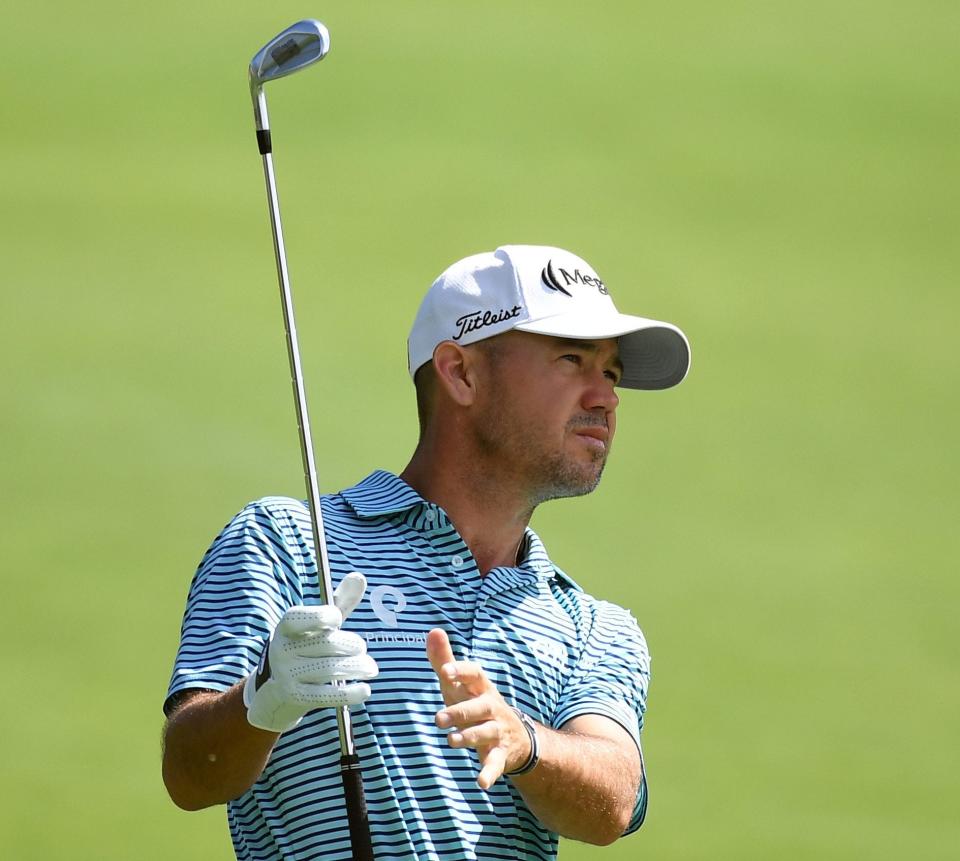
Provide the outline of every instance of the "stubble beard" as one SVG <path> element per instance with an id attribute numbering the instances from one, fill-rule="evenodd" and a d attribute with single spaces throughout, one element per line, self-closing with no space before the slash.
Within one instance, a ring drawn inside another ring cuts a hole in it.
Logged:
<path id="1" fill-rule="evenodd" d="M 549 500 L 587 495 L 597 487 L 606 464 L 608 449 L 590 451 L 589 461 L 577 460 L 567 451 L 548 447 L 542 437 L 536 436 L 535 423 L 526 421 L 524 416 L 510 416 L 500 409 L 487 415 L 487 420 L 477 431 L 477 441 L 481 450 L 503 469 L 505 479 L 522 482 L 523 490 L 529 501 L 531 509 Z M 565 440 L 575 433 L 577 427 L 596 426 L 602 422 L 590 415 L 573 418 L 564 430 Z"/>
<path id="2" fill-rule="evenodd" d="M 609 443 L 601 449 L 591 449 L 588 463 L 584 463 L 563 452 L 555 452 L 543 458 L 543 480 L 536 504 L 554 499 L 581 496 L 591 493 L 598 485 L 605 467 L 609 451 Z M 564 439 L 576 434 L 577 428 L 596 427 L 607 427 L 606 420 L 593 415 L 582 415 L 569 420 L 564 432 Z"/>
<path id="3" fill-rule="evenodd" d="M 571 462 L 571 460 L 558 455 L 543 462 L 542 480 L 531 498 L 534 506 L 549 500 L 580 496 L 591 493 L 599 484 L 606 462 L 606 453 L 597 452 L 592 455 L 589 466 Z"/>

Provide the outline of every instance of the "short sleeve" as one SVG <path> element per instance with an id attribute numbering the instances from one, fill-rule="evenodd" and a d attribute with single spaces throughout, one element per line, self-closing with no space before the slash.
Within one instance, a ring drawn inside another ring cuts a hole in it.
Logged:
<path id="1" fill-rule="evenodd" d="M 581 609 L 590 624 L 581 641 L 583 648 L 573 672 L 564 685 L 552 723 L 557 728 L 579 715 L 592 714 L 605 716 L 620 724 L 631 736 L 642 754 L 640 739 L 650 679 L 650 657 L 645 639 L 635 619 L 624 609 L 606 602 L 597 602 Z M 631 833 L 639 828 L 645 815 L 647 799 L 646 770 L 639 789 L 633 816 L 625 833 Z"/>
<path id="2" fill-rule="evenodd" d="M 165 702 L 166 712 L 175 693 L 190 689 L 226 690 L 250 673 L 257 664 L 263 645 L 288 607 L 302 602 L 301 571 L 304 565 L 301 541 L 297 535 L 294 518 L 286 514 L 278 497 L 249 504 L 223 529 L 204 556 L 191 583 L 182 624 L 180 642 Z"/>

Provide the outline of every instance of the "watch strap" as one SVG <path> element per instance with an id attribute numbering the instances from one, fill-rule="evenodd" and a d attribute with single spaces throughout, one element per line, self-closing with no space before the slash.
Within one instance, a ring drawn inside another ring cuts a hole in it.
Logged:
<path id="1" fill-rule="evenodd" d="M 528 734 L 530 742 L 530 755 L 526 763 L 519 768 L 509 772 L 504 772 L 505 776 L 518 776 L 526 774 L 533 770 L 539 762 L 540 758 L 539 741 L 535 724 L 529 716 L 515 707 L 510 707 L 514 712 L 523 725 Z"/>

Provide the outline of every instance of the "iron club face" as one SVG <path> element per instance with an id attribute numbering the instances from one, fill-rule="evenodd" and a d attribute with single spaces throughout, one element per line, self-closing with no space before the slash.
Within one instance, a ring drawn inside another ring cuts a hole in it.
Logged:
<path id="1" fill-rule="evenodd" d="M 322 59 L 329 52 L 330 40 L 328 29 L 320 22 L 313 19 L 306 19 L 288 27 L 267 43 L 253 58 L 249 67 L 250 86 L 261 86 L 265 83 L 296 72 Z"/>
<path id="2" fill-rule="evenodd" d="M 266 133 L 266 139 L 261 141 L 261 154 L 264 146 L 269 147 L 269 123 L 265 99 L 262 88 L 265 83 L 297 72 L 323 59 L 329 51 L 330 39 L 328 30 L 319 20 L 305 19 L 288 27 L 268 42 L 251 60 L 248 70 L 249 85 L 253 102 L 258 139 L 265 137 L 260 133 Z"/>

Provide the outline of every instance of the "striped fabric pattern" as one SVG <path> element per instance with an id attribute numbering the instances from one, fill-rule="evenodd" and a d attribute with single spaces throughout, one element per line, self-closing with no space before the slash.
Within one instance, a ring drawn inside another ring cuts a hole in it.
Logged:
<path id="1" fill-rule="evenodd" d="M 475 786 L 479 765 L 474 751 L 450 749 L 432 720 L 443 705 L 438 683 L 425 655 L 425 634 L 436 626 L 447 632 L 457 659 L 481 663 L 506 700 L 545 725 L 556 727 L 581 714 L 602 714 L 623 725 L 639 745 L 649 679 L 649 657 L 642 633 L 628 611 L 590 597 L 551 563 L 539 538 L 528 528 L 519 568 L 498 568 L 481 577 L 472 556 L 442 509 L 423 500 L 397 476 L 379 470 L 354 487 L 322 499 L 333 584 L 350 571 L 361 570 L 368 578 L 367 593 L 344 627 L 363 636 L 381 671 L 367 704 L 352 710 L 357 751 L 360 757 L 377 861 L 425 861 L 429 859 L 555 859 L 558 836 L 540 826 L 509 779 L 501 779 L 487 792 Z M 248 505 L 224 529 L 204 556 L 191 584 L 168 698 L 185 689 L 226 690 L 254 670 L 264 643 L 288 606 L 318 601 L 317 575 L 308 510 L 304 502 L 269 496 Z M 281 736 L 260 779 L 248 792 L 228 804 L 229 826 L 238 859 L 347 861 L 351 858 L 339 766 L 339 747 L 334 713 L 318 709 Z M 646 809 L 646 783 L 639 792 L 629 832 L 640 826 Z"/>

